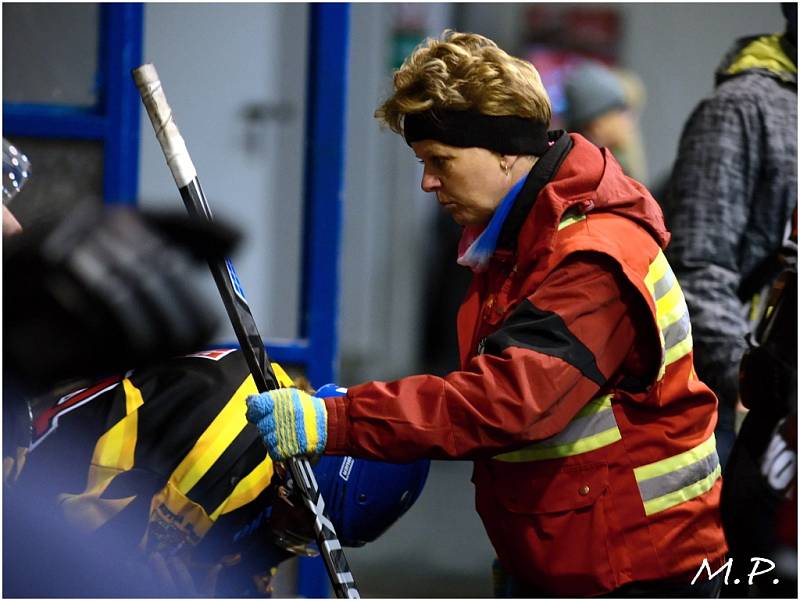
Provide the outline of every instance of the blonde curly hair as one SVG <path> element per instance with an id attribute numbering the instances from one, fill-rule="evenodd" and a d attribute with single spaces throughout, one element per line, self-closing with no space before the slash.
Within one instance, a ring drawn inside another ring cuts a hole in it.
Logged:
<path id="1" fill-rule="evenodd" d="M 531 63 L 512 56 L 501 49 L 491 40 L 481 35 L 445 30 L 439 39 L 429 38 L 418 46 L 395 73 L 393 78 L 394 92 L 375 112 L 375 117 L 396 133 L 403 134 L 403 118 L 407 114 L 436 109 L 473 111 L 492 116 L 512 116 L 526 118 L 548 125 L 551 118 L 551 104 L 538 72 Z"/>

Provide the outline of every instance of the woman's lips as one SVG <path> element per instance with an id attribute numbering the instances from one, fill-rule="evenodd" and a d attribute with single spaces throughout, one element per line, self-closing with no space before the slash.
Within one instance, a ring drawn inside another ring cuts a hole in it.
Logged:
<path id="1" fill-rule="evenodd" d="M 457 207 L 457 203 L 450 201 L 450 200 L 439 197 L 437 200 L 442 208 L 450 210 Z"/>

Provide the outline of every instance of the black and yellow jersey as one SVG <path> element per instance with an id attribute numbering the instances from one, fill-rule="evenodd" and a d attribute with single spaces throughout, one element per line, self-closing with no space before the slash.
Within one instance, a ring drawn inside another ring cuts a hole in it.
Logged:
<path id="1" fill-rule="evenodd" d="M 247 422 L 245 398 L 257 391 L 241 352 L 224 348 L 173 359 L 159 365 L 106 378 L 90 386 L 36 400 L 33 407 L 32 439 L 26 455 L 14 470 L 12 487 L 46 500 L 70 524 L 100 537 L 113 537 L 117 546 L 149 552 L 190 553 L 194 565 L 260 563 L 259 571 L 268 570 L 275 556 L 261 528 L 268 520 L 273 494 L 273 466 L 256 428 Z M 273 363 L 276 376 L 282 385 L 293 384 L 281 367 Z M 242 558 L 257 547 L 258 558 Z"/>

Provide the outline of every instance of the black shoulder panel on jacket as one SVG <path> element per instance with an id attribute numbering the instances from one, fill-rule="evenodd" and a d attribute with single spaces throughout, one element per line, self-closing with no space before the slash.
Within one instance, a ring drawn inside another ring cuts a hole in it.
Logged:
<path id="1" fill-rule="evenodd" d="M 503 350 L 510 347 L 527 348 L 549 356 L 559 357 L 577 369 L 585 376 L 601 386 L 606 383 L 606 379 L 600 371 L 593 354 L 568 328 L 564 321 L 558 314 L 541 310 L 535 307 L 527 298 L 509 316 L 499 330 L 485 338 L 483 353 L 500 356 Z"/>

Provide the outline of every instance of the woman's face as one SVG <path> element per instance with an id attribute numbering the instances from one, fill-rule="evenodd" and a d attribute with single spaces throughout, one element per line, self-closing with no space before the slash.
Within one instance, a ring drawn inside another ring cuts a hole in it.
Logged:
<path id="1" fill-rule="evenodd" d="M 450 213 L 455 222 L 461 225 L 479 225 L 487 222 L 502 199 L 514 183 L 501 166 L 501 156 L 488 150 L 476 147 L 466 148 L 454 147 L 432 140 L 423 140 L 410 144 L 424 168 L 421 186 L 424 191 L 435 193 L 439 204 Z"/>

